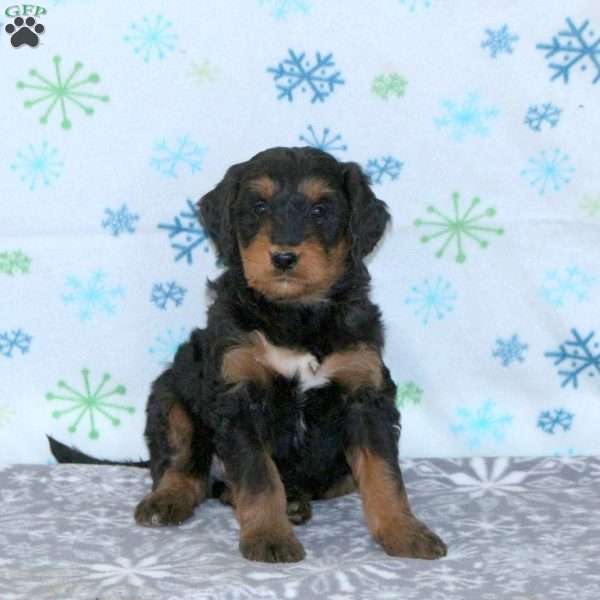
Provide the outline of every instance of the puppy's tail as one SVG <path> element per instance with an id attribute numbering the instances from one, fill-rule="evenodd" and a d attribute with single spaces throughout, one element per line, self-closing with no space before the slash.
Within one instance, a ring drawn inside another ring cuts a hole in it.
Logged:
<path id="1" fill-rule="evenodd" d="M 47 436 L 52 454 L 59 463 L 95 464 L 104 465 L 115 465 L 145 468 L 149 468 L 149 461 L 114 461 L 99 459 L 88 455 L 80 451 L 74 447 L 70 447 L 56 440 L 50 436 Z"/>

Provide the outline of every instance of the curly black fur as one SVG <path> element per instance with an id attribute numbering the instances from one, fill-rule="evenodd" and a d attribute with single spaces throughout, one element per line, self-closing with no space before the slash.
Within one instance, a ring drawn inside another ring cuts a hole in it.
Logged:
<path id="1" fill-rule="evenodd" d="M 398 463 L 399 414 L 395 406 L 395 386 L 387 369 L 383 366 L 383 384 L 377 389 L 365 385 L 352 392 L 336 382 L 301 393 L 297 380 L 276 376 L 267 387 L 255 381 L 233 386 L 222 379 L 222 356 L 249 332 L 260 331 L 272 344 L 310 353 L 321 361 L 331 354 L 362 343 L 381 353 L 384 341 L 380 310 L 369 300 L 369 276 L 363 261 L 382 237 L 389 217 L 385 204 L 376 198 L 358 164 L 337 162 L 332 156 L 311 148 L 274 148 L 230 168 L 222 181 L 199 201 L 200 218 L 227 270 L 209 286 L 213 296 L 205 329 L 195 329 L 187 342 L 181 345 L 171 365 L 153 384 L 147 407 L 146 438 L 150 453 L 150 466 L 155 490 L 172 461 L 173 445 L 169 435 L 169 412 L 176 402 L 183 407 L 193 426 L 193 440 L 185 471 L 195 477 L 206 480 L 214 454 L 224 462 L 229 482 L 236 488 L 259 494 L 270 487 L 266 465 L 260 454 L 266 450 L 276 465 L 289 501 L 325 497 L 330 488 L 352 474 L 348 458 L 353 449 L 364 448 L 384 459 L 399 490 L 403 489 Z M 272 242 L 293 248 L 307 239 L 314 240 L 327 252 L 345 239 L 349 246 L 341 274 L 318 301 L 271 298 L 248 285 L 240 250 L 250 243 L 267 220 Z M 265 175 L 279 184 L 267 216 L 252 210 L 257 197 L 244 191 L 245 182 Z M 314 219 L 309 213 L 312 204 L 297 191 L 300 181 L 316 176 L 330 187 L 324 214 Z M 288 556 L 272 549 L 260 560 L 296 560 L 302 556 Z M 57 458 L 60 462 L 69 458 L 64 446 Z M 71 456 L 72 460 L 91 459 L 82 454 Z"/>

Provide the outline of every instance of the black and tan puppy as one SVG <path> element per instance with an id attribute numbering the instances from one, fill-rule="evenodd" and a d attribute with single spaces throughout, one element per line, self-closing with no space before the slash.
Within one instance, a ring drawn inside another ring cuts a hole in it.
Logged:
<path id="1" fill-rule="evenodd" d="M 358 164 L 337 162 L 331 155 L 311 148 L 273 148 L 230 168 L 222 181 L 199 201 L 200 220 L 215 244 L 227 270 L 210 286 L 214 299 L 208 311 L 207 328 L 195 330 L 178 351 L 172 365 L 154 382 L 147 408 L 146 438 L 149 449 L 153 489 L 136 507 L 135 518 L 142 526 L 181 524 L 208 495 L 210 464 L 220 462 L 224 475 L 222 494 L 234 507 L 240 526 L 240 551 L 247 559 L 274 562 L 299 561 L 305 553 L 291 526 L 310 518 L 310 500 L 334 497 L 359 488 L 368 529 L 389 555 L 429 559 L 446 555 L 446 545 L 411 513 L 398 462 L 399 414 L 395 406 L 395 386 L 381 358 L 383 335 L 380 311 L 369 299 L 369 276 L 363 261 L 381 238 L 389 217 L 385 204 L 376 198 Z"/>

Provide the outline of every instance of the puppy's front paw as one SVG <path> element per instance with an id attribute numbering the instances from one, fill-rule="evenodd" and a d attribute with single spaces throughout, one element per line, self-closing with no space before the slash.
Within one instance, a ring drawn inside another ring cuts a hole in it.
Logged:
<path id="1" fill-rule="evenodd" d="M 404 516 L 390 519 L 386 526 L 375 535 L 375 539 L 382 545 L 388 555 L 408 558 L 431 559 L 441 558 L 447 554 L 447 545 L 423 523 L 411 516 Z"/>
<path id="2" fill-rule="evenodd" d="M 187 499 L 167 489 L 163 490 L 156 490 L 145 497 L 137 506 L 135 510 L 135 520 L 140 525 L 154 527 L 168 525 L 176 525 L 181 523 L 193 515 L 194 505 Z"/>
<path id="3" fill-rule="evenodd" d="M 305 557 L 305 553 L 304 548 L 293 533 L 286 536 L 280 536 L 267 532 L 257 532 L 257 533 L 241 539 L 239 547 L 242 555 L 248 560 L 272 563 L 281 562 L 297 562 L 301 560 Z"/>

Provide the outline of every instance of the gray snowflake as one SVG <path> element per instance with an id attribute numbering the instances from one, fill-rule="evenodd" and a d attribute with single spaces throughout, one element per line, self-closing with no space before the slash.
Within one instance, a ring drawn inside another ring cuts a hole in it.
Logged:
<path id="1" fill-rule="evenodd" d="M 124 203 L 121 208 L 116 210 L 108 209 L 110 208 L 105 209 L 106 219 L 102 221 L 102 225 L 105 229 L 110 230 L 113 236 L 118 236 L 123 233 L 135 233 L 135 223 L 139 218 L 139 216 L 130 212 Z"/>
<path id="2" fill-rule="evenodd" d="M 491 58 L 496 58 L 498 54 L 504 53 L 511 54 L 513 50 L 512 44 L 518 40 L 520 36 L 509 33 L 506 23 L 498 30 L 485 29 L 488 38 L 481 43 L 481 47 L 489 49 Z"/>
<path id="3" fill-rule="evenodd" d="M 503 340 L 498 338 L 496 341 L 496 348 L 491 355 L 500 358 L 503 366 L 507 367 L 512 363 L 517 361 L 522 362 L 525 360 L 524 352 L 528 349 L 528 345 L 521 343 L 517 335 L 513 335 L 509 340 Z"/>

